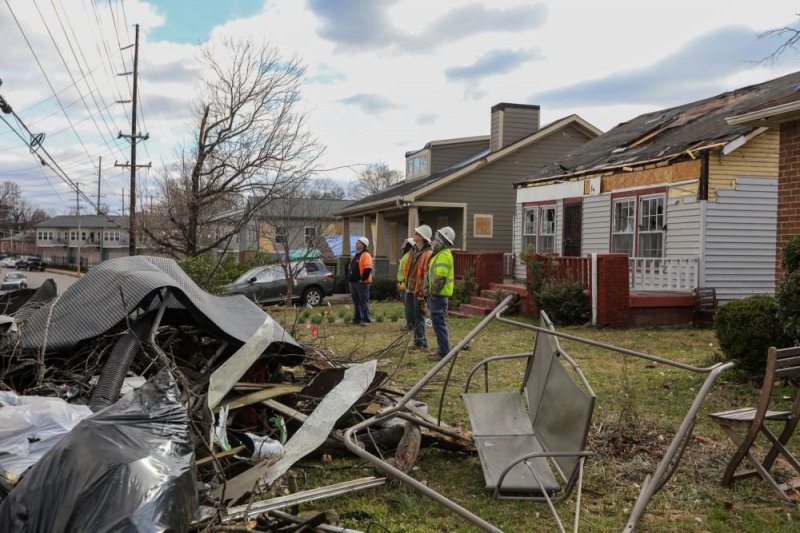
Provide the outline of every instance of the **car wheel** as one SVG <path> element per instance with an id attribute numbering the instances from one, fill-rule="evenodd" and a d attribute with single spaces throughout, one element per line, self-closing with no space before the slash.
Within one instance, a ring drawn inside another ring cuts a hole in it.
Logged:
<path id="1" fill-rule="evenodd" d="M 323 296 L 322 292 L 319 288 L 315 287 L 310 287 L 304 291 L 302 300 L 304 305 L 317 306 L 322 302 Z"/>

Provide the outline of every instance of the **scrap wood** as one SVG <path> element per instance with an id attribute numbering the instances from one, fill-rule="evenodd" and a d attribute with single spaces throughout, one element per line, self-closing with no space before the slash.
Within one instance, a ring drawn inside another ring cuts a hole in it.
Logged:
<path id="1" fill-rule="evenodd" d="M 220 403 L 215 409 L 215 411 L 225 407 L 231 409 L 235 409 L 274 398 L 298 392 L 303 388 L 301 386 L 293 385 L 282 385 L 276 387 L 268 388 L 250 393 L 246 395 Z"/>
<path id="2" fill-rule="evenodd" d="M 362 531 L 324 524 L 319 524 L 315 529 L 324 533 L 364 533 Z M 270 516 L 296 524 L 301 524 L 305 521 L 297 516 L 277 510 L 268 512 Z"/>
<path id="3" fill-rule="evenodd" d="M 324 443 L 333 428 L 336 421 L 362 396 L 374 378 L 378 361 L 374 360 L 368 362 L 350 367 L 339 384 L 326 395 L 300 428 L 294 433 L 285 446 L 286 454 L 274 464 L 265 461 L 229 480 L 224 488 L 219 486 L 212 494 L 219 499 L 224 494 L 226 499 L 237 502 L 261 480 L 268 486 L 280 477 L 298 460 L 312 452 Z"/>
<path id="4" fill-rule="evenodd" d="M 196 465 L 198 466 L 214 461 L 215 459 L 219 459 L 233 455 L 237 454 L 245 449 L 245 446 L 238 446 L 228 450 L 201 458 L 196 461 Z"/>

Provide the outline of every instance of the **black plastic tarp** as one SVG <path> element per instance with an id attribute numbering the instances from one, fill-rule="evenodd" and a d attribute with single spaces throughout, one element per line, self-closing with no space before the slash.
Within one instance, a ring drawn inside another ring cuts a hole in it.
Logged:
<path id="1" fill-rule="evenodd" d="M 15 489 L 0 504 L 0 531 L 25 533 L 108 532 L 151 532 L 184 531 L 188 529 L 197 505 L 197 495 L 193 471 L 194 453 L 190 438 L 188 412 L 180 402 L 178 387 L 170 373 L 164 369 L 141 387 L 127 394 L 114 404 L 79 423 L 29 471 Z"/>

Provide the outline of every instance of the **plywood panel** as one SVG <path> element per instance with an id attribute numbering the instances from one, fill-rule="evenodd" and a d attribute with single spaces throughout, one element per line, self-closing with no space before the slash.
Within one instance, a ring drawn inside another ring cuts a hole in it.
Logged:
<path id="1" fill-rule="evenodd" d="M 701 166 L 701 160 L 692 160 L 665 166 L 606 176 L 602 177 L 601 184 L 601 192 L 611 192 L 616 190 L 660 184 L 699 179 Z"/>

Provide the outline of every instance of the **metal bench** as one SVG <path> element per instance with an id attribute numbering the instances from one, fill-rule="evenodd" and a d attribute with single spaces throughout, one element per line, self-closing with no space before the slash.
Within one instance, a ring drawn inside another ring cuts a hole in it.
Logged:
<path id="1" fill-rule="evenodd" d="M 577 483 L 577 497 L 574 524 L 578 525 L 584 459 L 592 453 L 585 448 L 596 396 L 578 366 L 560 346 L 556 337 L 540 331 L 537 335 L 533 353 L 513 356 L 500 356 L 484 359 L 473 368 L 468 378 L 463 398 L 472 424 L 474 441 L 479 454 L 487 489 L 497 498 L 546 501 L 562 532 L 563 526 L 552 503 L 567 498 Z M 488 367 L 490 363 L 514 358 L 528 358 L 522 385 L 519 390 L 510 392 L 488 392 Z M 486 375 L 486 393 L 469 393 L 471 378 L 482 367 Z M 543 311 L 540 317 L 540 327 L 550 331 L 554 327 Z M 567 370 L 564 360 L 572 370 Z"/>

